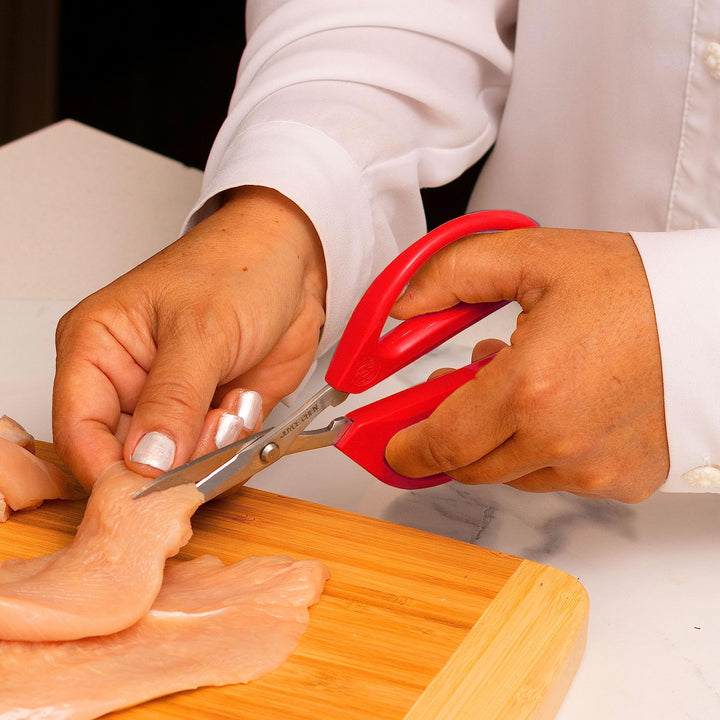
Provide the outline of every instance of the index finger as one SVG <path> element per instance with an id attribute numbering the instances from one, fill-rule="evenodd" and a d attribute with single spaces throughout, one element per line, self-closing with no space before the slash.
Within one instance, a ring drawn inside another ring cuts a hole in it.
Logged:
<path id="1" fill-rule="evenodd" d="M 538 297 L 538 290 L 544 287 L 547 273 L 552 272 L 551 265 L 556 261 L 552 253 L 546 250 L 554 232 L 544 228 L 527 228 L 496 232 L 491 232 L 465 236 L 436 252 L 414 275 L 392 308 L 392 316 L 402 319 L 446 308 L 461 302 L 472 303 L 517 300 L 526 310 Z"/>
<path id="2" fill-rule="evenodd" d="M 53 440 L 58 453 L 68 465 L 79 482 L 89 490 L 104 468 L 122 458 L 122 446 L 115 434 L 121 415 L 120 403 L 113 385 L 100 369 L 89 364 L 76 374 L 69 368 L 62 369 L 56 377 L 53 389 Z"/>
<path id="3" fill-rule="evenodd" d="M 492 361 L 480 369 L 475 378 L 459 388 L 440 404 L 428 418 L 397 433 L 390 441 L 386 449 L 386 460 L 395 471 L 410 477 L 422 477 L 442 472 L 451 475 L 458 469 L 469 465 L 488 454 L 511 438 L 516 430 L 516 421 L 513 411 L 511 385 L 509 381 L 511 346 L 500 351 Z"/>
<path id="4" fill-rule="evenodd" d="M 122 445 L 117 435 L 123 412 L 131 412 L 146 373 L 106 330 L 102 323 L 93 321 L 83 322 L 79 329 L 74 320 L 65 319 L 59 324 L 56 342 L 57 350 L 56 374 L 54 379 L 52 407 L 53 439 L 57 451 L 84 487 L 90 489 L 95 480 L 108 465 L 122 458 Z"/>

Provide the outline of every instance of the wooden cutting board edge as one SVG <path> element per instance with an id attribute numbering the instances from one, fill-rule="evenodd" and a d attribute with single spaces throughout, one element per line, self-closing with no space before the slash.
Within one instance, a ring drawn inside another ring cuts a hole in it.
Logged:
<path id="1" fill-rule="evenodd" d="M 589 609 L 589 598 L 584 586 L 575 578 L 563 571 L 529 560 L 523 559 L 442 669 L 429 684 L 406 715 L 405 720 L 552 720 L 560 707 L 582 659 L 586 643 Z M 70 474 L 49 443 L 39 442 L 38 455 L 56 464 Z"/>
<path id="2" fill-rule="evenodd" d="M 471 630 L 441 672 L 434 678 L 403 720 L 475 720 L 479 717 L 500 720 L 523 718 L 535 720 L 552 720 L 563 701 L 582 659 L 586 643 L 589 608 L 588 594 L 580 582 L 563 571 L 524 559 Z"/>

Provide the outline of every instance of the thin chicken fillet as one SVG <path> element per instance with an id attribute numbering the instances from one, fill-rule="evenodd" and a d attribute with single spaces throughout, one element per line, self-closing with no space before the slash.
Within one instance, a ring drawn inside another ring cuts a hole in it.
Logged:
<path id="1" fill-rule="evenodd" d="M 147 613 L 160 590 L 166 558 L 174 556 L 192 535 L 191 516 L 204 499 L 192 483 L 134 500 L 130 497 L 147 479 L 128 470 L 122 461 L 109 467 L 95 483 L 79 528 L 71 545 L 53 555 L 28 561 L 7 561 L 0 570 L 0 639 L 38 641 L 67 640 L 113 633 L 127 628 Z"/>
<path id="2" fill-rule="evenodd" d="M 200 686 L 246 683 L 278 667 L 292 654 L 309 622 L 308 608 L 318 601 L 329 573 L 320 560 L 294 560 L 284 557 L 249 558 L 225 567 L 218 558 L 204 556 L 195 560 L 169 565 L 160 593 L 148 614 L 130 628 L 109 636 L 56 643 L 0 642 L 0 720 L 86 720 L 163 695 Z"/>
<path id="3" fill-rule="evenodd" d="M 44 500 L 55 499 L 80 499 L 86 496 L 80 487 L 69 480 L 58 468 L 36 456 L 34 452 L 34 440 L 23 428 L 3 415 L 0 419 L 0 522 L 6 522 L 12 511 L 32 509 L 40 505 Z"/>

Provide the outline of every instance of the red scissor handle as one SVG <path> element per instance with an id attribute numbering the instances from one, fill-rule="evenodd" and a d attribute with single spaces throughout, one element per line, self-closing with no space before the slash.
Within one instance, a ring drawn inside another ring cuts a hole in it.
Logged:
<path id="1" fill-rule="evenodd" d="M 452 480 L 446 473 L 418 478 L 410 478 L 399 474 L 390 468 L 384 457 L 385 449 L 391 437 L 399 430 L 426 418 L 438 404 L 456 389 L 474 378 L 478 370 L 492 360 L 491 356 L 434 379 L 412 387 L 348 413 L 346 417 L 353 420 L 334 446 L 381 481 L 389 485 L 404 489 L 415 489 L 436 486 Z"/>
<path id="2" fill-rule="evenodd" d="M 380 337 L 394 303 L 411 278 L 427 259 L 439 250 L 457 239 L 474 233 L 532 227 L 538 225 L 527 216 L 511 211 L 481 211 L 456 218 L 436 228 L 405 250 L 382 271 L 364 294 L 353 313 L 341 338 L 325 376 L 326 380 L 332 387 L 345 392 L 358 393 L 368 389 L 425 354 L 456 334 L 505 305 L 506 301 L 472 304 L 461 303 L 445 310 L 415 317 L 405 321 Z"/>

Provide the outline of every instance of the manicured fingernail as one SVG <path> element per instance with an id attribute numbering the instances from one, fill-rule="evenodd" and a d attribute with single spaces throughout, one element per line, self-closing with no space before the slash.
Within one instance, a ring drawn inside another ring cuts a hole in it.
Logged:
<path id="1" fill-rule="evenodd" d="M 254 429 L 260 417 L 262 409 L 262 398 L 260 394 L 254 391 L 245 391 L 239 396 L 236 412 L 236 416 L 242 419 L 244 428 L 249 431 Z"/>
<path id="2" fill-rule="evenodd" d="M 172 466 L 176 448 L 174 441 L 165 434 L 158 432 L 150 432 L 143 436 L 136 446 L 131 456 L 131 460 L 140 464 L 144 464 L 163 471 L 169 470 Z"/>
<path id="3" fill-rule="evenodd" d="M 236 408 L 236 414 L 225 413 L 220 417 L 216 431 L 215 442 L 218 448 L 223 447 L 239 439 L 242 430 L 250 431 L 254 429 L 259 419 L 262 408 L 262 399 L 258 392 L 246 391 L 240 395 Z"/>
<path id="4" fill-rule="evenodd" d="M 242 418 L 225 412 L 220 418 L 217 427 L 215 437 L 215 443 L 218 448 L 223 447 L 232 443 L 239 439 L 240 434 L 243 429 L 244 425 Z"/>

